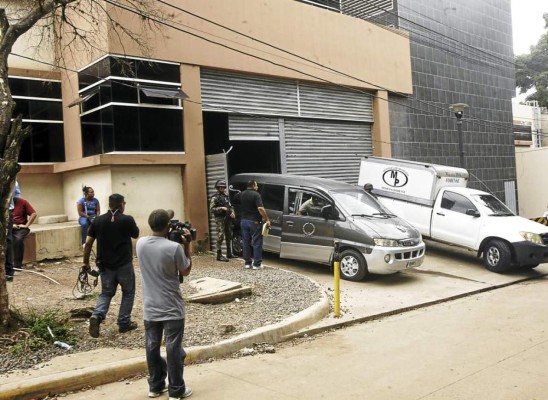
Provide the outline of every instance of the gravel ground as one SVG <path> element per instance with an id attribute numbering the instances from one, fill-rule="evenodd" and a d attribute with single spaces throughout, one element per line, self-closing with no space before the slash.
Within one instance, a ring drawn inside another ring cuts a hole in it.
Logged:
<path id="1" fill-rule="evenodd" d="M 184 340 L 184 347 L 211 344 L 263 326 L 278 322 L 313 305 L 320 297 L 320 289 L 308 279 L 294 273 L 268 267 L 262 270 L 246 270 L 242 268 L 242 260 L 236 259 L 227 262 L 218 262 L 210 255 L 193 256 L 193 270 L 182 286 L 184 296 L 193 293 L 190 282 L 198 278 L 209 277 L 239 282 L 252 288 L 252 295 L 229 303 L 213 305 L 188 303 Z M 100 286 L 86 299 L 77 300 L 72 293 L 81 263 L 81 259 L 76 258 L 25 266 L 28 270 L 42 273 L 59 282 L 60 286 L 35 274 L 24 271 L 16 274 L 10 293 L 10 304 L 24 312 L 27 308 L 56 310 L 69 315 L 70 310 L 94 307 Z M 116 318 L 121 297 L 120 291 L 114 296 L 107 319 L 101 324 L 101 336 L 96 339 L 89 337 L 87 319 L 70 319 L 71 333 L 77 338 L 72 352 L 81 352 L 99 348 L 142 348 L 144 344 L 144 331 L 142 321 L 140 271 L 135 258 L 137 290 L 132 317 L 139 325 L 137 330 L 123 334 L 118 333 Z M 0 374 L 17 369 L 29 369 L 58 355 L 67 353 L 50 343 L 41 349 L 14 354 L 10 351 L 9 344 L 14 335 L 9 335 L 0 340 Z M 15 336 L 24 337 L 24 333 L 18 332 Z"/>

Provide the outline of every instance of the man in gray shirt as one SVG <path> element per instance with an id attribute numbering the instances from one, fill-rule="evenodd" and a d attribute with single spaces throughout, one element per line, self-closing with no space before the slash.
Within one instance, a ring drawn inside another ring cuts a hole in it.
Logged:
<path id="1" fill-rule="evenodd" d="M 146 357 L 149 374 L 149 397 L 158 397 L 168 390 L 170 399 L 179 399 L 189 397 L 193 392 L 185 383 L 183 376 L 184 361 L 186 354 L 182 346 L 185 321 L 185 304 L 179 287 L 183 276 L 189 275 L 191 267 L 191 261 L 189 247 L 190 243 L 182 236 L 182 245 L 167 239 L 170 218 L 165 209 L 153 210 L 148 219 L 148 223 L 153 232 L 152 236 L 141 237 L 137 242 L 136 250 L 141 272 L 144 323 L 145 332 Z M 160 348 L 163 334 L 165 341 L 167 361 L 161 357 Z M 188 230 L 184 229 L 184 235 L 189 235 Z M 166 376 L 169 383 L 166 389 Z"/>

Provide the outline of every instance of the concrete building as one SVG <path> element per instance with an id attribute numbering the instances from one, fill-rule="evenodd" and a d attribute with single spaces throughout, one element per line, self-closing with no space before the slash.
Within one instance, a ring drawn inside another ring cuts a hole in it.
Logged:
<path id="1" fill-rule="evenodd" d="M 542 216 L 544 212 L 548 210 L 548 179 L 544 173 L 548 167 L 548 109 L 538 106 L 538 102 L 526 102 L 526 104 L 519 104 L 515 102 L 513 106 L 513 121 L 516 151 L 516 166 L 518 191 L 520 195 L 519 210 L 520 215 L 529 218 L 534 218 Z"/>
<path id="2" fill-rule="evenodd" d="M 537 101 L 529 101 L 524 104 L 519 104 L 515 102 L 512 104 L 513 114 L 513 129 L 515 137 L 515 145 L 520 147 L 539 148 L 548 146 L 548 109 L 544 107 L 539 107 Z"/>
<path id="3" fill-rule="evenodd" d="M 10 85 L 17 102 L 17 110 L 33 128 L 33 135 L 24 144 L 20 159 L 23 167 L 19 177 L 23 192 L 41 215 L 67 214 L 71 220 L 77 219 L 76 204 L 84 184 L 93 187 L 105 211 L 109 193 L 118 192 L 126 196 L 127 212 L 135 217 L 144 234 L 149 231 L 146 222 L 150 210 L 161 207 L 174 209 L 178 219 L 191 221 L 201 240 L 211 230 L 208 224 L 207 198 L 216 179 L 244 171 L 300 173 L 357 182 L 360 156 L 368 155 L 390 156 L 394 147 L 390 125 L 390 98 L 412 93 L 410 44 L 407 35 L 327 8 L 293 0 L 233 0 L 229 2 L 180 0 L 172 1 L 173 7 L 157 2 L 175 19 L 159 33 L 151 34 L 152 50 L 146 55 L 128 39 L 121 46 L 113 32 L 107 32 L 103 50 L 80 54 L 79 60 L 66 71 L 58 71 L 45 64 L 17 56 L 33 56 L 22 41 L 10 61 Z M 136 15 L 106 4 L 110 14 L 124 26 L 138 32 L 142 28 Z M 51 54 L 40 59 L 51 62 Z"/>

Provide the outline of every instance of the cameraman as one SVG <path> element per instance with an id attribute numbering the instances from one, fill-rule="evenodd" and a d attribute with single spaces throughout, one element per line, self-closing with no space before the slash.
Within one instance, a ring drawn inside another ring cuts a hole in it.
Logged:
<path id="1" fill-rule="evenodd" d="M 232 230 L 232 226 L 235 214 L 230 202 L 229 196 L 225 192 L 227 186 L 225 180 L 218 180 L 215 185 L 218 192 L 211 197 L 210 206 L 210 211 L 214 214 L 216 226 L 217 238 L 216 246 L 217 248 L 217 261 L 228 262 L 230 258 L 235 258 L 232 254 L 231 248 Z M 226 258 L 222 254 L 222 243 L 226 238 L 227 254 Z"/>
<path id="2" fill-rule="evenodd" d="M 151 212 L 148 221 L 149 225 L 153 232 L 151 236 L 142 237 L 137 241 L 136 250 L 141 272 L 141 276 L 143 299 L 143 311 L 145 331 L 146 357 L 149 374 L 149 397 L 157 397 L 166 391 L 165 382 L 167 375 L 169 384 L 167 389 L 171 398 L 186 398 L 192 394 L 192 390 L 186 385 L 183 378 L 185 353 L 182 344 L 185 321 L 185 305 L 181 292 L 179 283 L 182 282 L 182 276 L 188 276 L 191 269 L 189 230 L 183 227 L 181 238 L 182 246 L 167 238 L 170 227 L 170 217 L 166 210 L 158 209 Z M 161 356 L 160 349 L 163 333 L 165 337 L 167 363 Z"/>

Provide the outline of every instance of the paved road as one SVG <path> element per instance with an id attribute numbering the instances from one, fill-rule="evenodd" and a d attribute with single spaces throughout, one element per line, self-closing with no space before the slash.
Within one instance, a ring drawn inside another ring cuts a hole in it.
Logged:
<path id="1" fill-rule="evenodd" d="M 293 347 L 289 346 L 279 349 L 276 353 L 215 362 L 187 367 L 185 378 L 194 391 L 194 399 L 361 399 L 435 400 L 482 399 L 546 399 L 548 391 L 548 314 L 545 310 L 548 303 L 548 279 L 541 278 L 480 294 L 331 332 Z M 66 400 L 123 398 L 128 400 L 145 398 L 147 390 L 146 379 L 135 381 L 114 383 L 89 391 L 68 395 Z"/>
<path id="2" fill-rule="evenodd" d="M 432 242 L 427 242 L 427 252 L 423 265 L 419 268 L 392 275 L 374 275 L 362 282 L 341 281 L 340 287 L 341 317 L 337 318 L 332 314 L 310 327 L 312 331 L 327 326 L 355 321 L 361 321 L 392 313 L 397 313 L 410 309 L 487 290 L 492 290 L 524 279 L 540 277 L 548 273 L 548 264 L 544 264 L 533 270 L 518 270 L 503 274 L 491 273 L 483 267 L 481 260 L 476 257 L 474 252 Z M 334 284 L 333 273 L 329 267 L 316 264 L 280 259 L 271 255 L 265 260 L 267 265 L 291 270 L 309 277 L 320 284 L 323 290 L 332 295 Z"/>

